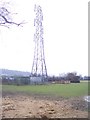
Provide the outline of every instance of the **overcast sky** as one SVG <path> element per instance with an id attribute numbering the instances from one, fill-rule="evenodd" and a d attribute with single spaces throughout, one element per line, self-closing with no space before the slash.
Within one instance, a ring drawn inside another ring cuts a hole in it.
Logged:
<path id="1" fill-rule="evenodd" d="M 15 0 L 11 0 L 10 4 L 11 6 L 12 7 L 8 9 L 11 9 L 14 13 L 18 13 L 18 15 L 14 15 L 14 20 L 18 22 L 21 21 L 25 20 L 26 24 L 23 25 L 23 27 L 19 27 L 13 26 L 9 29 L 5 27 L 0 27 L 0 68 L 3 68 L 16 70 L 27 71 L 31 72 L 32 64 L 33 60 L 34 46 L 33 36 L 35 31 L 34 24 L 35 13 L 34 12 L 34 4 L 38 4 L 42 6 L 43 15 L 44 21 L 43 20 L 44 33 L 45 55 L 47 70 L 48 74 L 53 75 L 58 75 L 61 73 L 74 72 L 78 72 L 79 74 L 86 75 L 88 74 L 88 1 L 86 0 Z"/>

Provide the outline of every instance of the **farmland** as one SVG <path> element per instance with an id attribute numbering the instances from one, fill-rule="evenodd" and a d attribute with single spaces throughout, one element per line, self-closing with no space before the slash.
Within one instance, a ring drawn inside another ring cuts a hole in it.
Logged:
<path id="1" fill-rule="evenodd" d="M 76 83 L 68 84 L 55 84 L 41 85 L 29 85 L 23 86 L 9 85 L 3 85 L 2 87 L 2 91 L 5 92 L 11 92 L 9 93 L 13 92 L 11 93 L 20 92 L 29 93 L 38 94 L 55 95 L 65 97 L 70 97 L 79 96 L 83 96 L 88 94 L 88 83 L 86 82 L 82 82 L 80 83 L 74 84 Z"/>
<path id="2" fill-rule="evenodd" d="M 87 102 L 84 101 L 84 95 L 85 97 L 88 93 L 88 82 L 80 82 L 82 83 L 60 84 L 56 84 L 38 85 L 28 85 L 24 86 L 10 85 L 2 85 L 2 98 L 3 112 L 2 117 L 5 118 L 18 118 L 22 117 L 27 118 L 37 118 L 37 117 L 41 118 L 46 117 L 51 118 L 55 117 L 54 118 L 60 117 L 58 118 L 86 118 L 88 117 L 88 113 Z"/>

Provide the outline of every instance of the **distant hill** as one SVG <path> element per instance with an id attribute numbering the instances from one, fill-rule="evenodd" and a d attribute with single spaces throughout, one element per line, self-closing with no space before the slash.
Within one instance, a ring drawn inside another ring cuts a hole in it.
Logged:
<path id="1" fill-rule="evenodd" d="M 0 69 L 0 75 L 15 76 L 30 76 L 30 72 L 21 71 L 13 70 L 4 69 Z"/>

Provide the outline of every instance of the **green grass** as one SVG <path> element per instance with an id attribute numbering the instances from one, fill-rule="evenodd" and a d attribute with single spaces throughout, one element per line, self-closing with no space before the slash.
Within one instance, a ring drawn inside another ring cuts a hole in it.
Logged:
<path id="1" fill-rule="evenodd" d="M 19 92 L 29 93 L 38 94 L 44 94 L 51 95 L 49 94 L 54 95 L 65 97 L 72 97 L 79 96 L 83 96 L 88 94 L 88 83 L 86 82 L 82 82 L 80 83 L 65 84 L 56 84 L 42 85 L 33 85 L 23 86 L 9 85 L 2 85 L 2 91 L 5 92 L 3 91 L 8 92 L 14 92 L 12 93 Z"/>

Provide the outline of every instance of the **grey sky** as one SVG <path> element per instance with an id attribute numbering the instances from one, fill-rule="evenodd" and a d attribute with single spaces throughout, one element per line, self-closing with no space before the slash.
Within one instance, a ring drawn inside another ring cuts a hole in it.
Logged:
<path id="1" fill-rule="evenodd" d="M 88 73 L 88 34 L 87 36 L 88 30 L 88 1 L 86 0 L 57 0 L 22 0 L 13 0 L 13 2 L 11 2 L 12 7 L 12 11 L 18 12 L 18 15 L 15 15 L 15 20 L 18 22 L 24 20 L 27 22 L 29 22 L 22 26 L 24 27 L 19 27 L 13 26 L 9 29 L 1 27 L 0 28 L 0 53 L 1 57 L 0 64 L 0 68 L 4 68 L 11 69 L 26 71 L 31 71 L 32 64 L 33 60 L 34 44 L 33 39 L 33 35 L 35 31 L 33 24 L 34 19 L 35 15 L 34 10 L 34 4 L 40 4 L 42 7 L 44 18 L 43 24 L 44 28 L 44 36 L 45 50 L 45 54 L 47 69 L 48 74 L 51 74 L 58 75 L 61 73 L 66 72 L 64 73 L 76 71 L 80 74 L 87 75 Z"/>

